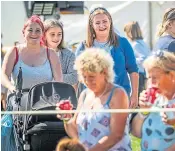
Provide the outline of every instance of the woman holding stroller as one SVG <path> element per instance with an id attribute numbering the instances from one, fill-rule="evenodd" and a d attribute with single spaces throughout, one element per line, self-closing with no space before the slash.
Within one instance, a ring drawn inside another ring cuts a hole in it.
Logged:
<path id="1" fill-rule="evenodd" d="M 139 78 L 137 65 L 133 50 L 127 39 L 116 34 L 114 31 L 112 18 L 110 14 L 105 8 L 101 7 L 95 7 L 90 13 L 88 23 L 87 37 L 86 41 L 80 44 L 76 51 L 76 56 L 78 56 L 87 46 L 87 48 L 94 47 L 103 49 L 111 55 L 114 61 L 114 71 L 116 75 L 114 81 L 114 83 L 119 85 L 123 87 L 127 93 L 130 98 L 130 108 L 135 108 L 138 104 L 138 86 Z M 132 94 L 131 92 L 132 89 Z"/>
<path id="2" fill-rule="evenodd" d="M 127 127 L 127 121 L 128 113 L 121 113 L 89 112 L 83 113 L 81 111 L 85 110 L 112 109 L 129 109 L 129 104 L 128 97 L 126 91 L 120 86 L 113 84 L 114 78 L 114 72 L 113 70 L 114 62 L 110 54 L 101 49 L 95 48 L 89 48 L 80 54 L 76 60 L 75 64 L 75 68 L 77 69 L 80 79 L 87 88 L 81 93 L 78 104 L 77 110 L 82 110 L 78 113 L 73 116 L 69 121 L 64 121 L 65 129 L 68 135 L 73 138 L 78 138 L 83 145 L 90 151 L 105 151 L 124 150 L 131 151 L 130 140 Z M 57 104 L 57 109 L 61 109 L 60 106 L 61 102 Z M 62 116 L 57 115 L 58 119 Z M 66 117 L 70 116 L 68 113 Z"/>
<path id="3" fill-rule="evenodd" d="M 175 55 L 167 51 L 160 51 L 155 54 L 147 58 L 144 62 L 144 66 L 147 74 L 148 80 L 148 85 L 152 91 L 155 88 L 156 92 L 155 96 L 158 98 L 150 104 L 148 101 L 150 97 L 147 90 L 142 92 L 139 99 L 139 103 L 141 108 L 174 108 L 175 106 Z M 156 150 L 163 151 L 175 151 L 175 112 L 168 112 L 164 113 L 154 112 L 149 113 L 138 113 L 133 119 L 131 123 L 131 133 L 136 136 L 142 138 L 141 145 L 141 150 L 144 151 Z M 153 99 L 152 95 L 151 96 Z"/>
<path id="4" fill-rule="evenodd" d="M 12 92 L 14 92 L 16 88 L 15 87 L 15 83 L 20 66 L 22 68 L 23 76 L 23 84 L 22 88 L 24 89 L 26 88 L 30 88 L 38 83 L 55 80 L 56 81 L 62 81 L 62 77 L 61 66 L 58 58 L 54 50 L 49 49 L 44 47 L 41 43 L 41 39 L 43 36 L 44 30 L 44 26 L 42 22 L 39 17 L 34 15 L 29 18 L 25 24 L 22 33 L 23 31 L 24 40 L 24 44 L 18 46 L 13 48 L 5 55 L 2 67 L 2 83 L 6 88 Z M 8 80 L 11 75 L 12 73 L 12 81 Z"/>

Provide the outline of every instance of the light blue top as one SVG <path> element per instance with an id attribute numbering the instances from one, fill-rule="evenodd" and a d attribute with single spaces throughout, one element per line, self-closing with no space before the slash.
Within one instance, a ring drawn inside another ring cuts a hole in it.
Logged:
<path id="1" fill-rule="evenodd" d="M 165 151 L 166 149 L 167 148 L 174 144 L 175 144 L 175 129 L 174 127 L 170 125 L 166 125 L 162 120 L 159 112 L 154 112 L 156 113 L 151 112 L 145 120 L 142 127 L 142 140 L 141 145 L 142 151 L 154 151 L 152 150 L 161 151 Z M 159 98 L 156 100 L 156 104 L 160 106 L 163 105 L 162 108 L 167 105 L 170 104 L 171 104 L 174 102 L 175 105 L 175 100 L 168 101 L 166 104 L 163 100 Z M 169 114 L 172 113 L 174 112 L 169 112 Z M 174 117 L 175 119 L 175 116 Z"/>
<path id="2" fill-rule="evenodd" d="M 129 96 L 130 96 L 131 88 L 129 77 L 128 73 L 129 74 L 130 74 L 134 72 L 138 72 L 138 66 L 137 68 L 136 58 L 135 58 L 133 50 L 130 44 L 126 38 L 118 35 L 117 34 L 118 40 L 119 45 L 116 47 L 112 46 L 112 45 L 107 48 L 110 48 L 105 50 L 109 51 L 114 61 L 114 68 L 115 76 L 114 83 L 123 87 L 126 91 L 128 95 Z M 77 49 L 75 53 L 76 56 L 80 55 L 85 49 L 84 43 L 81 43 Z"/>
<path id="3" fill-rule="evenodd" d="M 110 122 L 111 114 L 109 113 L 105 113 L 93 112 L 87 113 L 79 113 L 77 118 L 78 134 L 80 142 L 86 146 L 87 148 L 91 148 L 98 143 L 98 141 L 104 137 L 104 136 L 108 136 L 110 133 Z M 107 151 L 114 151 L 118 150 L 125 151 L 131 151 L 131 146 L 130 139 L 128 131 L 128 124 L 126 124 L 125 131 L 122 139 L 111 148 Z M 118 86 L 115 87 L 114 86 L 106 102 L 101 108 L 104 109 L 110 109 L 109 104 L 115 88 Z M 86 107 L 82 106 L 81 110 L 82 110 Z"/>
<path id="4" fill-rule="evenodd" d="M 159 37 L 159 38 L 156 42 L 154 49 L 154 51 L 161 50 L 165 50 L 171 52 L 175 52 L 175 38 L 170 35 L 167 35 L 163 36 Z"/>
<path id="5" fill-rule="evenodd" d="M 22 88 L 24 89 L 28 88 L 32 88 L 31 87 L 42 82 L 52 81 L 53 79 L 52 72 L 49 60 L 47 59 L 44 64 L 43 64 L 39 66 L 33 67 L 26 64 L 22 61 L 20 56 L 19 54 L 19 58 L 18 61 L 14 67 L 12 74 L 12 82 L 14 83 L 16 81 L 19 70 L 19 66 L 20 67 L 22 68 L 23 84 Z"/>
<path id="6" fill-rule="evenodd" d="M 146 43 L 142 40 L 137 40 L 133 41 L 130 41 L 131 44 L 134 51 L 134 52 L 136 59 L 136 60 L 139 70 L 140 73 L 144 73 L 144 69 L 142 64 L 145 59 L 149 56 L 151 52 L 149 48 Z"/>

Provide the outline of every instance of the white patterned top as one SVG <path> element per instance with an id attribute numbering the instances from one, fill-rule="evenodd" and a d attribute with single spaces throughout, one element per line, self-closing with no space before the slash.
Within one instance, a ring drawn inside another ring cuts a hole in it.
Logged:
<path id="1" fill-rule="evenodd" d="M 82 144 L 84 144 L 87 148 L 91 148 L 96 145 L 99 141 L 99 140 L 105 136 L 108 136 L 110 133 L 110 122 L 111 114 L 109 113 L 93 112 L 87 113 L 79 113 L 77 119 L 78 132 L 79 138 Z M 123 136 L 123 138 L 111 148 L 107 151 L 131 151 L 131 145 L 129 133 L 128 128 L 128 119 L 126 124 L 125 129 Z M 114 91 L 115 87 L 114 87 L 111 92 L 111 93 L 106 102 L 103 106 L 102 104 L 102 109 L 109 109 L 109 104 Z M 86 107 L 82 107 L 82 111 L 84 108 Z M 120 124 L 119 122 L 118 124 Z"/>

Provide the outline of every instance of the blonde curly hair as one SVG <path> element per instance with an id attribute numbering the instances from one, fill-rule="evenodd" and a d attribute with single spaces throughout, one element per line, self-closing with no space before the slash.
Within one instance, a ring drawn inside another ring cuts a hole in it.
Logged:
<path id="1" fill-rule="evenodd" d="M 80 80 L 81 81 L 83 81 L 82 72 L 84 71 L 88 72 L 99 73 L 107 69 L 107 75 L 106 79 L 107 81 L 112 83 L 114 80 L 114 76 L 115 76 L 113 68 L 114 64 L 114 62 L 112 58 L 109 53 L 108 54 L 105 50 L 97 48 L 88 48 L 78 56 L 75 62 L 74 68 L 77 70 Z"/>
<path id="2" fill-rule="evenodd" d="M 144 68 L 146 69 L 159 68 L 166 72 L 174 72 L 175 74 L 175 53 L 171 52 L 158 50 L 157 52 L 147 58 L 143 63 Z"/>

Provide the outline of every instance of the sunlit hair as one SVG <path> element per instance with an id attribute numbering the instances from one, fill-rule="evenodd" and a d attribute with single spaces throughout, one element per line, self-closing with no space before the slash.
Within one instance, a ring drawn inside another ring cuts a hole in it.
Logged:
<path id="1" fill-rule="evenodd" d="M 44 27 L 43 23 L 40 18 L 39 16 L 35 15 L 34 15 L 30 17 L 24 25 L 22 32 L 24 36 L 25 30 L 28 26 L 30 23 L 35 23 L 39 24 L 40 28 L 41 27 L 43 33 L 44 31 Z"/>
<path id="2" fill-rule="evenodd" d="M 144 61 L 143 65 L 146 70 L 149 70 L 155 68 L 159 68 L 164 71 L 167 72 L 171 72 L 169 71 L 175 72 L 175 53 L 166 51 L 162 51 L 160 50 L 156 52 L 155 52 Z"/>
<path id="3" fill-rule="evenodd" d="M 132 41 L 136 40 L 143 39 L 143 38 L 142 34 L 141 29 L 137 21 L 133 21 L 128 23 L 124 26 L 124 32 L 126 33 L 127 37 L 128 38 Z"/>
<path id="4" fill-rule="evenodd" d="M 78 73 L 79 77 L 81 81 L 84 81 L 82 75 L 82 73 L 83 71 L 88 72 L 99 73 L 105 70 L 107 70 L 107 75 L 106 79 L 107 81 L 112 83 L 114 80 L 114 72 L 113 70 L 114 62 L 110 54 L 105 51 L 106 50 L 95 48 L 88 48 L 80 54 L 77 58 L 75 62 L 75 66 L 74 66 Z"/>
<path id="5" fill-rule="evenodd" d="M 56 151 L 86 151 L 86 150 L 82 144 L 76 139 L 73 139 L 65 138 L 60 141 L 59 142 L 56 148 Z"/>
<path id="6" fill-rule="evenodd" d="M 166 10 L 164 15 L 163 18 L 162 23 L 158 25 L 157 36 L 159 37 L 163 35 L 166 31 L 169 24 L 170 23 L 173 21 L 175 21 L 175 8 L 170 8 Z"/>
<path id="7" fill-rule="evenodd" d="M 101 7 L 97 7 L 92 10 L 91 11 L 89 15 L 88 23 L 87 32 L 86 45 L 87 47 L 91 47 L 93 46 L 93 42 L 96 36 L 95 32 L 93 28 L 93 20 L 95 16 L 99 14 L 103 14 L 107 15 L 108 19 L 109 17 L 110 25 L 110 30 L 108 40 L 108 42 L 110 45 L 117 46 L 118 42 L 116 33 L 114 31 L 113 23 L 112 18 L 110 14 L 105 8 Z"/>
<path id="8" fill-rule="evenodd" d="M 62 49 L 65 48 L 64 41 L 64 37 L 63 24 L 59 21 L 55 19 L 48 19 L 44 21 L 44 25 L 45 33 L 51 28 L 55 27 L 59 27 L 61 29 L 62 33 L 62 38 L 60 43 L 57 47 L 58 49 Z M 43 40 L 46 46 L 47 46 L 46 36 L 45 38 L 44 36 L 44 40 Z"/>

